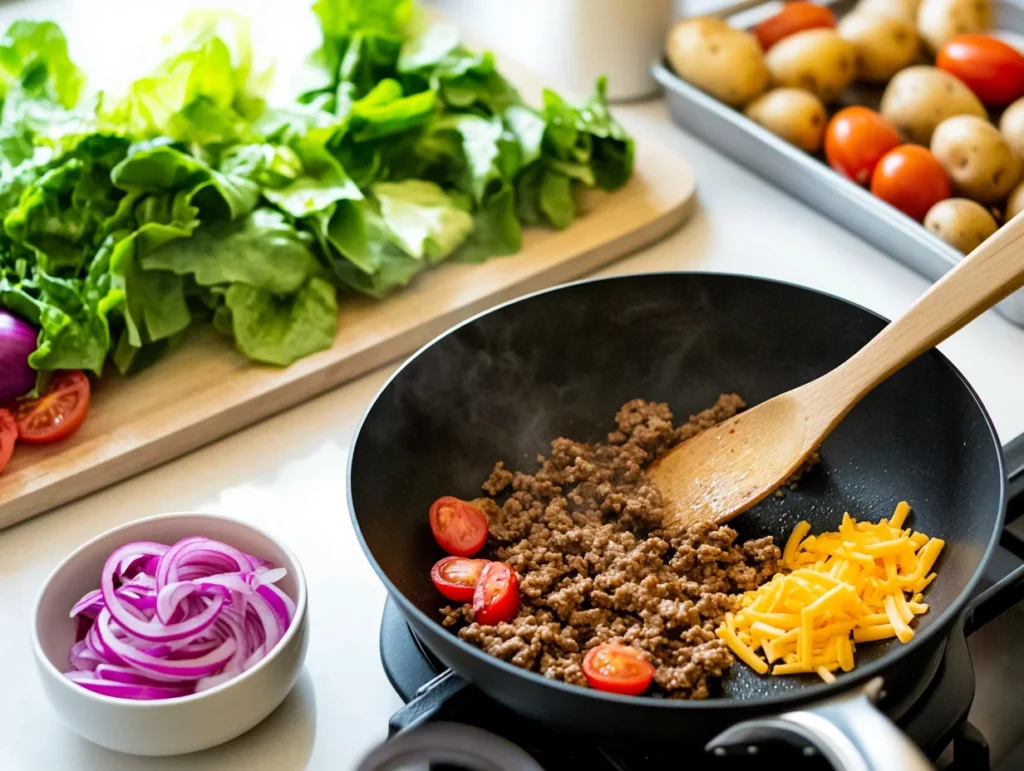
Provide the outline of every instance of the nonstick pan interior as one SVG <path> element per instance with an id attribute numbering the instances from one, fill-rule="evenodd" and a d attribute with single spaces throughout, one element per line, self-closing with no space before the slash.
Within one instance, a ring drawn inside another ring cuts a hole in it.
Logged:
<path id="1" fill-rule="evenodd" d="M 575 284 L 506 305 L 451 331 L 411 359 L 378 395 L 357 436 L 350 469 L 350 493 L 354 517 L 368 553 L 390 587 L 405 597 L 405 612 L 438 622 L 442 600 L 431 585 L 428 569 L 442 555 L 430 533 L 426 509 L 441 494 L 475 498 L 496 460 L 514 469 L 534 470 L 536 457 L 557 436 L 600 441 L 611 428 L 617 407 L 633 397 L 668 402 L 679 420 L 712 404 L 720 393 L 736 391 L 751 405 L 813 379 L 844 361 L 883 327 L 881 318 L 841 300 L 787 284 L 736 276 L 682 273 L 621 277 Z M 783 499 L 772 498 L 732 522 L 744 539 L 770 533 L 782 544 L 797 521 L 808 519 L 816 531 L 836 528 L 844 511 L 863 518 L 887 517 L 903 498 L 913 506 L 910 526 L 947 541 L 936 579 L 925 596 L 932 609 L 916 621 L 917 638 L 905 647 L 894 641 L 859 646 L 855 673 L 867 676 L 871 663 L 891 653 L 902 658 L 926 647 L 930 633 L 946 625 L 963 600 L 1000 528 L 1003 487 L 999 445 L 988 418 L 973 392 L 941 354 L 931 351 L 894 376 L 858 405 L 822 446 L 822 463 Z M 738 662 L 715 697 L 754 700 L 823 685 L 812 677 L 760 678 Z"/>

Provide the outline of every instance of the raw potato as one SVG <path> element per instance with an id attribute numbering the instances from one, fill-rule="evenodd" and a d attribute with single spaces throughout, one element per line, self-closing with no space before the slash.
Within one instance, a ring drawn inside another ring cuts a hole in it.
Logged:
<path id="1" fill-rule="evenodd" d="M 801 31 L 783 39 L 772 47 L 764 58 L 776 86 L 800 88 L 810 92 L 826 103 L 833 101 L 850 85 L 856 75 L 854 46 L 842 39 L 835 30 L 828 28 L 818 28 Z"/>
<path id="2" fill-rule="evenodd" d="M 741 107 L 762 93 L 768 87 L 769 75 L 760 46 L 752 35 L 729 26 L 724 21 L 713 18 L 696 18 L 680 21 L 670 30 L 666 43 L 666 54 L 672 67 L 679 76 L 730 106 Z"/>
<path id="3" fill-rule="evenodd" d="M 904 21 L 912 25 L 916 24 L 917 14 L 920 0 L 861 0 L 850 13 L 868 13 L 878 16 L 883 16 Z"/>
<path id="4" fill-rule="evenodd" d="M 962 198 L 951 198 L 937 203 L 929 210 L 924 219 L 924 226 L 947 243 L 965 254 L 969 254 L 997 230 L 997 224 L 991 213 L 978 203 Z"/>
<path id="5" fill-rule="evenodd" d="M 1020 161 L 998 130 L 984 119 L 973 116 L 962 115 L 946 119 L 937 127 L 932 137 L 931 150 L 953 180 L 955 188 L 963 195 L 982 204 L 995 204 L 1007 196 L 1020 179 Z"/>
<path id="6" fill-rule="evenodd" d="M 964 83 L 955 77 L 934 67 L 921 65 L 908 68 L 897 73 L 891 80 L 882 97 L 880 111 L 909 141 L 928 146 L 936 126 L 948 117 L 959 115 L 971 115 L 984 118 L 987 114 L 983 105 Z"/>
<path id="7" fill-rule="evenodd" d="M 991 8 L 989 0 L 922 0 L 917 14 L 917 30 L 933 54 L 948 40 L 956 35 L 968 33 L 984 33 L 990 30 L 991 22 Z"/>
<path id="8" fill-rule="evenodd" d="M 999 128 L 1003 136 L 1017 155 L 1024 160 L 1024 98 L 1020 98 L 1006 108 L 1000 120 Z"/>
<path id="9" fill-rule="evenodd" d="M 1011 193 L 1005 205 L 1005 221 L 1008 222 L 1017 214 L 1024 210 L 1024 182 L 1021 182 Z"/>
<path id="10" fill-rule="evenodd" d="M 819 99 L 807 91 L 793 88 L 776 88 L 761 96 L 749 105 L 745 111 L 747 116 L 784 140 L 809 153 L 817 152 L 821 146 L 827 118 L 825 107 Z"/>
<path id="11" fill-rule="evenodd" d="M 886 82 L 900 70 L 910 65 L 915 59 L 919 50 L 919 42 L 916 30 L 911 23 L 899 19 L 855 11 L 843 18 L 837 26 L 838 35 L 855 47 L 857 78 L 871 82 Z"/>

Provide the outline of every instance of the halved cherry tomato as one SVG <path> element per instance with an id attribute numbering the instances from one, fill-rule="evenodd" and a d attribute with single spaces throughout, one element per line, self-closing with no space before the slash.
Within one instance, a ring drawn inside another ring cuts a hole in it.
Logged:
<path id="1" fill-rule="evenodd" d="M 489 560 L 451 556 L 443 558 L 434 565 L 431 571 L 431 577 L 434 584 L 440 593 L 450 600 L 458 602 L 469 602 L 473 597 L 476 584 L 484 568 L 489 564 Z"/>
<path id="2" fill-rule="evenodd" d="M 486 516 L 479 508 L 452 496 L 445 496 L 436 500 L 430 509 L 430 524 L 437 543 L 448 553 L 455 556 L 469 557 L 478 552 L 485 544 L 488 534 L 488 524 Z"/>
<path id="3" fill-rule="evenodd" d="M 907 144 L 893 149 L 880 160 L 872 176 L 871 192 L 919 222 L 934 204 L 949 197 L 951 193 L 951 183 L 948 175 L 934 155 L 924 147 Z"/>
<path id="4" fill-rule="evenodd" d="M 835 27 L 836 21 L 833 12 L 827 8 L 811 2 L 788 2 L 781 11 L 756 25 L 753 30 L 763 50 L 767 51 L 774 45 L 785 37 L 804 30 L 825 27 Z"/>
<path id="5" fill-rule="evenodd" d="M 61 440 L 71 435 L 83 424 L 88 412 L 91 392 L 88 378 L 82 371 L 66 371 L 58 374 L 52 379 L 45 394 L 38 399 L 24 401 L 16 405 L 14 414 L 21 440 L 30 443 L 42 444 Z"/>
<path id="6" fill-rule="evenodd" d="M 902 143 L 899 133 L 893 125 L 879 113 L 862 106 L 852 106 L 841 110 L 830 121 L 826 130 L 824 149 L 827 161 L 834 170 L 858 184 L 867 185 L 878 162 L 885 154 Z"/>
<path id="7" fill-rule="evenodd" d="M 518 612 L 519 604 L 518 576 L 507 564 L 500 562 L 490 562 L 483 569 L 477 582 L 473 596 L 473 609 L 475 621 L 484 625 L 494 625 L 512 620 Z"/>
<path id="8" fill-rule="evenodd" d="M 942 45 L 937 53 L 936 66 L 961 80 L 985 103 L 991 105 L 1006 105 L 1024 95 L 1024 56 L 1017 49 L 998 39 L 984 34 L 962 34 L 952 38 Z"/>
<path id="9" fill-rule="evenodd" d="M 591 649 L 584 658 L 582 668 L 589 685 L 594 689 L 626 695 L 638 695 L 644 692 L 653 680 L 655 669 L 651 663 L 646 660 L 638 649 L 628 646 L 613 644 L 601 644 Z"/>
<path id="10" fill-rule="evenodd" d="M 18 429 L 13 417 L 9 410 L 0 408 L 0 474 L 4 470 L 12 455 L 16 441 L 18 437 Z"/>

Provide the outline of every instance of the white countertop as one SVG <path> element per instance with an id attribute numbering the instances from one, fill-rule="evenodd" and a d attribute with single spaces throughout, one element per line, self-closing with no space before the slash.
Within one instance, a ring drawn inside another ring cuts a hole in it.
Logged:
<path id="1" fill-rule="evenodd" d="M 345 505 L 345 468 L 349 445 L 360 415 L 396 365 L 390 365 L 323 396 L 155 470 L 0 533 L 0 660 L 7 666 L 0 708 L 0 769 L 241 771 L 350 768 L 366 749 L 384 737 L 388 716 L 401 704 L 386 680 L 378 655 L 378 629 L 385 594 L 358 547 Z M 111 753 L 80 738 L 62 725 L 39 689 L 29 647 L 29 617 L 36 590 L 53 566 L 83 541 L 118 524 L 155 513 L 183 510 L 211 511 L 247 519 L 281 536 L 302 560 L 309 584 L 312 633 L 306 671 L 285 705 L 252 732 L 220 748 L 176 759 L 143 759 Z M 660 101 L 624 107 L 631 124 L 692 161 L 700 185 L 699 210 L 683 229 L 655 246 L 606 268 L 601 275 L 664 270 L 706 270 L 754 274 L 792 281 L 845 297 L 890 317 L 903 311 L 928 285 L 927 281 L 673 127 Z M 981 394 L 1004 440 L 1024 432 L 1024 332 L 990 312 L 941 346 Z M 91 52 L 100 62 L 102 46 L 117 47 L 118 36 L 96 17 L 100 1 L 53 3 L 42 1 L 7 4 L 0 11 L 2 25 L 18 15 L 49 16 L 65 24 L 75 52 L 93 34 Z M 128 26 L 128 0 L 102 0 L 102 8 Z M 160 3 L 160 19 L 167 18 L 167 6 L 181 7 L 177 2 Z M 156 13 L 157 4 L 142 3 L 145 14 Z M 268 2 L 252 2 L 248 8 L 267 8 Z"/>

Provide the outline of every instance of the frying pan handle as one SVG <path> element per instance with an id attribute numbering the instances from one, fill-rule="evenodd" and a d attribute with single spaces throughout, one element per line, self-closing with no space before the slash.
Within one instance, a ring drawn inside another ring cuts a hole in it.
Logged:
<path id="1" fill-rule="evenodd" d="M 398 771 L 416 764 L 425 767 L 443 764 L 475 771 L 545 771 L 528 753 L 511 742 L 485 730 L 470 725 L 446 722 L 431 722 L 402 732 L 372 749 L 356 766 L 356 771 Z"/>
<path id="2" fill-rule="evenodd" d="M 757 743 L 770 739 L 809 743 L 816 749 L 839 771 L 934 771 L 934 767 L 918 747 L 895 726 L 873 703 L 881 691 L 882 678 L 875 678 L 862 688 L 833 699 L 811 705 L 805 709 L 747 721 L 732 726 L 710 742 L 705 749 L 720 755 L 728 754 L 730 749 L 739 748 L 744 754 L 756 752 Z"/>

